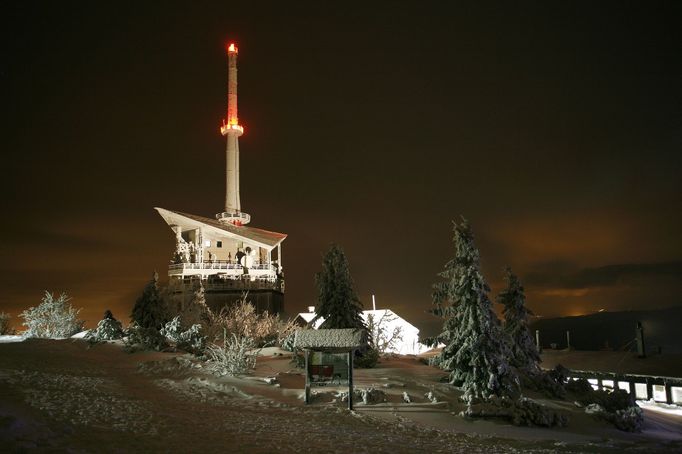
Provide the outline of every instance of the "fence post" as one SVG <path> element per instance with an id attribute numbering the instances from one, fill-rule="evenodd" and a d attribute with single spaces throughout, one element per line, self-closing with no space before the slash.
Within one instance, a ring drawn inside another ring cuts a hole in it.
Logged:
<path id="1" fill-rule="evenodd" d="M 647 400 L 649 400 L 653 399 L 653 386 L 650 379 L 647 376 L 646 380 L 647 394 Z"/>

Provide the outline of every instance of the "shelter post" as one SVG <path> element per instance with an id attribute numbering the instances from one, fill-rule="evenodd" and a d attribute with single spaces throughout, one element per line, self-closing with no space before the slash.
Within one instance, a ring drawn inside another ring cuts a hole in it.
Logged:
<path id="1" fill-rule="evenodd" d="M 353 389 L 353 364 L 354 350 L 350 350 L 348 353 L 348 409 L 353 411 L 353 398 L 354 394 Z"/>
<path id="2" fill-rule="evenodd" d="M 306 379 L 305 384 L 305 394 L 304 396 L 305 404 L 310 404 L 310 358 L 309 360 L 310 355 L 310 351 L 306 349 L 304 350 L 305 364 L 305 375 Z"/>

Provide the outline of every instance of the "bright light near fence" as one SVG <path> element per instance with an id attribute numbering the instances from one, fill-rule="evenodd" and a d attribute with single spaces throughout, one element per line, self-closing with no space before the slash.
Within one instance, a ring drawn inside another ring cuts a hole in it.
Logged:
<path id="1" fill-rule="evenodd" d="M 596 379 L 588 379 L 588 381 L 592 386 L 593 389 L 596 390 L 598 389 L 598 380 Z"/>
<path id="2" fill-rule="evenodd" d="M 671 387 L 672 401 L 676 404 L 682 404 L 682 387 Z"/>
<path id="3" fill-rule="evenodd" d="M 666 397 L 665 386 L 661 385 L 654 385 L 653 388 L 653 399 L 658 402 L 665 402 L 667 401 Z"/>
<path id="4" fill-rule="evenodd" d="M 620 390 L 624 390 L 628 392 L 630 392 L 630 389 L 629 382 L 619 381 L 618 383 L 618 387 Z"/>
<path id="5" fill-rule="evenodd" d="M 635 395 L 636 399 L 648 399 L 647 390 L 647 385 L 643 383 L 635 383 Z"/>
<path id="6" fill-rule="evenodd" d="M 602 380 L 602 383 L 603 387 L 609 388 L 612 389 L 614 388 L 614 381 L 610 380 Z"/>

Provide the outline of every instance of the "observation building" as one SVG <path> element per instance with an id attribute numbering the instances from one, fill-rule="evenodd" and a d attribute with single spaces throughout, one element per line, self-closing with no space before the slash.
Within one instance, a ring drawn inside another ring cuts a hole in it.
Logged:
<path id="1" fill-rule="evenodd" d="M 211 218 L 159 208 L 155 208 L 175 234 L 176 247 L 168 272 L 170 280 L 169 288 L 176 293 L 182 293 L 184 302 L 188 300 L 199 282 L 203 284 L 207 304 L 213 309 L 217 310 L 240 299 L 244 291 L 248 291 L 248 298 L 258 310 L 279 313 L 283 311 L 284 282 L 281 244 L 287 235 L 248 226 L 252 217 L 241 210 L 240 190 L 239 139 L 244 133 L 244 127 L 239 124 L 237 97 L 237 46 L 232 42 L 227 48 L 228 62 L 228 91 L 227 114 L 219 130 L 226 139 L 226 190 L 224 211 Z"/>

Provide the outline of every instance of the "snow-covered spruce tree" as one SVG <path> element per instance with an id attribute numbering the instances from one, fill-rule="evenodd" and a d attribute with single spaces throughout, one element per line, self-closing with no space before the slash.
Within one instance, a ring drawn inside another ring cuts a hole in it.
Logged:
<path id="1" fill-rule="evenodd" d="M 481 399 L 485 400 L 494 396 L 515 398 L 519 392 L 518 379 L 506 358 L 509 353 L 509 348 L 505 340 L 500 323 L 493 311 L 488 295 L 490 290 L 480 270 L 479 252 L 474 243 L 474 238 L 468 222 L 464 220 L 459 224 L 453 223 L 455 250 L 455 257 L 446 263 L 444 270 L 439 275 L 444 279 L 434 285 L 433 302 L 437 307 L 433 312 L 444 319 L 443 332 L 435 339 L 446 344 L 435 362 L 450 373 L 450 382 L 462 388 L 464 393 L 461 399 L 471 404 Z"/>
<path id="2" fill-rule="evenodd" d="M 333 244 L 324 257 L 322 270 L 316 274 L 315 280 L 318 292 L 318 303 L 316 307 L 316 317 L 311 321 L 311 325 L 319 318 L 325 318 L 320 329 L 366 328 L 361 316 L 362 306 L 355 293 L 347 259 L 340 246 Z"/>
<path id="3" fill-rule="evenodd" d="M 106 310 L 102 320 L 98 322 L 97 327 L 86 335 L 86 339 L 94 343 L 103 341 L 121 339 L 124 335 L 124 333 L 121 322 L 114 318 L 113 314 L 110 310 Z"/>
<path id="4" fill-rule="evenodd" d="M 516 275 L 512 273 L 510 268 L 505 269 L 505 280 L 508 286 L 497 296 L 497 302 L 503 305 L 504 323 L 504 331 L 509 336 L 511 352 L 510 363 L 524 374 L 533 375 L 540 373 L 539 363 L 541 359 L 528 327 L 528 317 L 533 314 L 525 305 L 525 298 L 524 289 Z"/>
<path id="5" fill-rule="evenodd" d="M 155 270 L 151 281 L 145 287 L 142 294 L 137 300 L 132 312 L 131 317 L 132 321 L 138 326 L 145 329 L 150 328 L 158 330 L 170 319 L 169 314 L 165 303 L 161 295 L 158 283 L 158 274 Z"/>
<path id="6" fill-rule="evenodd" d="M 56 299 L 52 293 L 46 291 L 41 303 L 36 307 L 32 307 L 21 313 L 20 317 L 24 318 L 23 325 L 27 326 L 26 337 L 49 338 L 62 338 L 69 337 L 77 333 L 83 329 L 84 321 L 77 318 L 80 311 L 73 308 L 70 302 L 71 298 L 64 292 Z"/>
<path id="7" fill-rule="evenodd" d="M 180 312 L 180 318 L 183 327 L 188 328 L 198 324 L 206 327 L 211 317 L 211 312 L 206 303 L 205 296 L 205 290 L 200 279 L 197 284 L 195 284 L 193 291 L 192 299 L 184 306 Z"/>
<path id="8" fill-rule="evenodd" d="M 341 247 L 333 243 L 323 258 L 322 270 L 316 274 L 315 279 L 318 292 L 318 301 L 315 318 L 311 322 L 312 326 L 318 318 L 323 318 L 324 322 L 320 325 L 319 329 L 343 329 L 348 328 L 367 329 L 361 315 L 362 311 L 362 305 L 355 292 L 347 259 Z M 367 346 L 358 352 L 354 364 L 357 368 L 370 368 L 375 366 L 379 358 L 379 353 L 374 347 L 368 331 L 368 341 Z"/>

